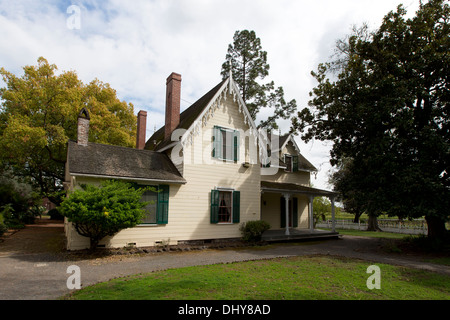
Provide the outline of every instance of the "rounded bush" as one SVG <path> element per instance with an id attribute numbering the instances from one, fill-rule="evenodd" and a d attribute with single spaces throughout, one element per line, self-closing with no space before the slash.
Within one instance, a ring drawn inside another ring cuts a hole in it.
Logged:
<path id="1" fill-rule="evenodd" d="M 260 241 L 263 233 L 269 229 L 270 229 L 270 224 L 265 221 L 259 220 L 255 220 L 257 221 L 249 221 L 240 225 L 240 230 L 242 234 L 243 240 L 248 241 L 255 242 Z"/>

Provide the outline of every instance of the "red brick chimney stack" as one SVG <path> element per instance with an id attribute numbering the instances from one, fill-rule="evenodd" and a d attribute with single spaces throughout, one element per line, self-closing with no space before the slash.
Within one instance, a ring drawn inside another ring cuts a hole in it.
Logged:
<path id="1" fill-rule="evenodd" d="M 165 127 L 165 139 L 170 139 L 173 131 L 178 125 L 180 120 L 181 81 L 181 75 L 173 72 L 167 79 L 166 84 L 166 104 Z"/>
<path id="2" fill-rule="evenodd" d="M 137 123 L 136 142 L 136 148 L 142 150 L 144 149 L 146 141 L 146 132 L 147 112 L 142 110 L 138 113 L 137 119 Z"/>

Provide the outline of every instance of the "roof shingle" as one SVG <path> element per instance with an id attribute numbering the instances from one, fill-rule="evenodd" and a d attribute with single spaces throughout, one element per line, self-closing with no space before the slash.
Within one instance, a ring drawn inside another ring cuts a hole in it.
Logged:
<path id="1" fill-rule="evenodd" d="M 89 143 L 88 146 L 80 146 L 74 141 L 68 141 L 68 159 L 69 173 L 73 175 L 79 175 L 125 179 L 129 179 L 177 183 L 187 183 L 170 159 L 166 154 L 153 151 L 101 144 Z"/>

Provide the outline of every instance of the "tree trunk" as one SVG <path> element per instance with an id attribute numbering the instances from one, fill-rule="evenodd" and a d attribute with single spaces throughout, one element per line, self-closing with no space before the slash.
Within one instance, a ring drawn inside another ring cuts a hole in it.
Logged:
<path id="1" fill-rule="evenodd" d="M 367 231 L 383 231 L 379 228 L 378 224 L 377 217 L 376 215 L 371 215 L 369 214 L 368 224 Z"/>
<path id="2" fill-rule="evenodd" d="M 90 238 L 90 249 L 91 251 L 95 251 L 97 248 L 99 241 L 99 239 L 95 238 Z"/>
<path id="3" fill-rule="evenodd" d="M 361 215 L 362 215 L 362 211 L 361 213 L 359 212 L 354 214 L 356 215 L 355 216 L 353 221 L 354 223 L 358 223 Z"/>
<path id="4" fill-rule="evenodd" d="M 445 221 L 437 217 L 431 216 L 426 216 L 425 219 L 427 221 L 428 229 L 428 237 L 431 238 L 442 238 L 446 237 L 448 233 L 445 226 Z"/>

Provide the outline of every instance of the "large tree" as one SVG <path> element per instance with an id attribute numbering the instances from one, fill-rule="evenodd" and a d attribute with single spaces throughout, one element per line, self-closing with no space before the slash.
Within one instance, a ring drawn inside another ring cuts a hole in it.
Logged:
<path id="1" fill-rule="evenodd" d="M 432 0 L 421 5 L 413 18 L 405 19 L 406 11 L 402 5 L 385 16 L 380 27 L 372 33 L 354 32 L 341 47 L 344 55 L 334 61 L 319 65 L 318 71 L 312 73 L 319 83 L 313 90 L 309 108 L 304 108 L 293 122 L 293 130 L 306 133 L 302 138 L 307 141 L 314 137 L 320 140 L 330 140 L 334 142 L 331 152 L 331 164 L 336 165 L 344 158 L 351 158 L 360 180 L 358 188 L 364 194 L 366 211 L 375 216 L 383 212 L 403 218 L 415 218 L 424 216 L 428 224 L 429 236 L 438 237 L 446 234 L 445 222 L 449 220 L 450 200 L 450 86 L 449 82 L 450 72 L 450 11 L 448 3 L 442 0 Z"/>
<path id="2" fill-rule="evenodd" d="M 254 121 L 262 108 L 272 108 L 273 112 L 270 116 L 260 122 L 259 127 L 269 129 L 278 129 L 277 119 L 289 119 L 292 113 L 296 111 L 297 107 L 295 99 L 288 102 L 284 100 L 284 91 L 282 87 L 275 88 L 275 85 L 273 81 L 263 84 L 260 83 L 269 73 L 270 66 L 267 62 L 267 52 L 262 50 L 261 41 L 256 35 L 254 31 L 244 30 L 240 31 L 236 31 L 233 38 L 233 43 L 228 45 L 228 51 L 226 55 L 226 60 L 223 64 L 221 74 L 224 80 L 228 77 L 231 68 L 233 78 L 239 86 L 244 101 Z"/>
<path id="3" fill-rule="evenodd" d="M 64 167 L 66 162 L 67 144 L 68 139 L 76 140 L 77 128 L 77 117 L 82 107 L 86 107 L 91 115 L 89 139 L 94 142 L 126 146 L 135 146 L 136 118 L 134 114 L 133 105 L 121 101 L 117 98 L 116 93 L 109 85 L 96 80 L 86 84 L 79 80 L 75 72 L 69 71 L 57 74 L 57 67 L 40 56 L 37 66 L 27 66 L 23 68 L 24 74 L 19 77 L 1 67 L 0 72 L 7 87 L 0 88 L 0 158 L 2 166 L 13 170 L 16 176 L 21 177 L 35 187 L 43 196 L 48 196 L 54 203 L 59 203 L 64 177 Z"/>

